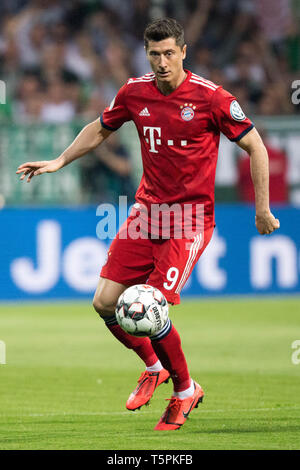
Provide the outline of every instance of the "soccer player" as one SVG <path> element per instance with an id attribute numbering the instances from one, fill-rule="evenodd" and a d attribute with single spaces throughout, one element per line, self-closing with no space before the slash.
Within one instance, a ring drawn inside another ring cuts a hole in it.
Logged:
<path id="1" fill-rule="evenodd" d="M 145 50 L 153 72 L 138 78 L 130 78 L 98 119 L 84 127 L 71 145 L 55 160 L 25 163 L 18 168 L 17 173 L 22 173 L 21 179 L 31 180 L 33 176 L 54 172 L 94 149 L 125 122 L 133 120 L 137 128 L 141 145 L 143 165 L 143 174 L 136 196 L 135 207 L 109 248 L 107 262 L 103 267 L 93 303 L 94 307 L 113 335 L 128 348 L 133 350 L 144 361 L 146 369 L 142 374 L 135 389 L 130 395 L 126 404 L 128 410 L 135 410 L 148 402 L 156 388 L 171 377 L 174 387 L 174 392 L 165 411 L 156 426 L 155 430 L 174 430 L 181 427 L 189 414 L 202 399 L 204 393 L 200 385 L 191 379 L 178 332 L 169 320 L 163 329 L 151 338 L 138 338 L 130 335 L 121 329 L 116 320 L 115 309 L 118 297 L 128 286 L 147 283 L 161 290 L 170 304 L 179 304 L 180 293 L 198 259 L 211 239 L 214 227 L 214 182 L 218 151 L 220 132 L 236 143 L 250 155 L 252 180 L 254 184 L 256 203 L 256 226 L 260 234 L 270 234 L 279 227 L 279 221 L 270 213 L 268 189 L 268 156 L 264 145 L 253 124 L 245 115 L 234 97 L 221 87 L 183 68 L 186 51 L 183 28 L 173 19 L 166 18 L 157 20 L 148 25 L 144 34 Z M 141 229 L 141 235 L 149 232 L 149 215 L 153 206 L 161 203 L 182 208 L 187 205 L 191 210 L 191 228 L 198 224 L 196 206 L 203 206 L 202 222 L 204 227 L 193 235 L 185 232 L 181 238 L 175 236 L 175 221 L 171 218 L 170 237 L 162 236 L 163 223 L 159 219 L 153 224 L 156 230 L 153 236 L 130 237 L 130 224 L 146 219 L 146 228 Z M 233 229 L 238 229 L 238 221 L 233 221 Z"/>

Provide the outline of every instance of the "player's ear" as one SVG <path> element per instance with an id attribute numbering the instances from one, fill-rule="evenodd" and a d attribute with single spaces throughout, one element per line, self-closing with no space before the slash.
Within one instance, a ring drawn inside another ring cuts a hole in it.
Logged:
<path id="1" fill-rule="evenodd" d="M 187 45 L 185 44 L 182 49 L 182 58 L 183 60 L 187 57 L 186 56 Z"/>

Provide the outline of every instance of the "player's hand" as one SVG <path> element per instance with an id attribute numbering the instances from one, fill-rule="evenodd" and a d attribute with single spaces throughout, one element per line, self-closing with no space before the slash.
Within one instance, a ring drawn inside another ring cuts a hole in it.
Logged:
<path id="1" fill-rule="evenodd" d="M 27 162 L 19 166 L 16 172 L 16 174 L 22 173 L 20 180 L 23 180 L 28 174 L 27 182 L 31 182 L 29 181 L 34 177 L 32 176 L 40 175 L 44 173 L 50 173 L 55 172 L 61 168 L 62 166 L 61 162 L 57 158 L 56 160 L 31 162 Z"/>
<path id="2" fill-rule="evenodd" d="M 267 213 L 261 214 L 256 214 L 255 221 L 256 227 L 259 233 L 263 235 L 265 234 L 269 234 L 271 233 L 280 227 L 280 223 L 278 219 L 276 219 L 270 211 L 265 212 Z"/>

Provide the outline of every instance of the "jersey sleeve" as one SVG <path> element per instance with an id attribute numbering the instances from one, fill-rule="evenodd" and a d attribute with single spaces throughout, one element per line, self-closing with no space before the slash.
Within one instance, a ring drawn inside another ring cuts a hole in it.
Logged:
<path id="1" fill-rule="evenodd" d="M 221 87 L 219 87 L 214 93 L 211 104 L 211 112 L 213 121 L 217 128 L 230 140 L 235 142 L 240 140 L 244 136 L 255 126 L 245 115 L 235 97 Z"/>
<path id="2" fill-rule="evenodd" d="M 111 131 L 115 131 L 121 127 L 123 123 L 132 119 L 132 118 L 126 105 L 126 93 L 127 85 L 125 84 L 119 91 L 109 106 L 105 109 L 100 117 L 101 125 L 106 129 Z"/>

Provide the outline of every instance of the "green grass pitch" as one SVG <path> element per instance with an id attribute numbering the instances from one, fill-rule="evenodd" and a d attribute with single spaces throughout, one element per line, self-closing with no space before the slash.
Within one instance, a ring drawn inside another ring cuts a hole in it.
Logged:
<path id="1" fill-rule="evenodd" d="M 170 316 L 180 333 L 192 376 L 203 386 L 206 394 L 203 404 L 193 411 L 184 426 L 177 432 L 158 432 L 153 429 L 168 402 L 163 399 L 171 397 L 172 383 L 160 385 L 149 405 L 136 412 L 130 412 L 125 409 L 125 403 L 143 369 L 141 360 L 114 340 L 88 302 L 0 305 L 0 339 L 6 343 L 6 365 L 0 365 L 0 449 L 84 449 L 129 450 L 256 449 L 300 449 L 300 365 L 292 364 L 292 342 L 300 338 L 300 298 L 289 298 L 186 301 L 171 309 Z"/>

